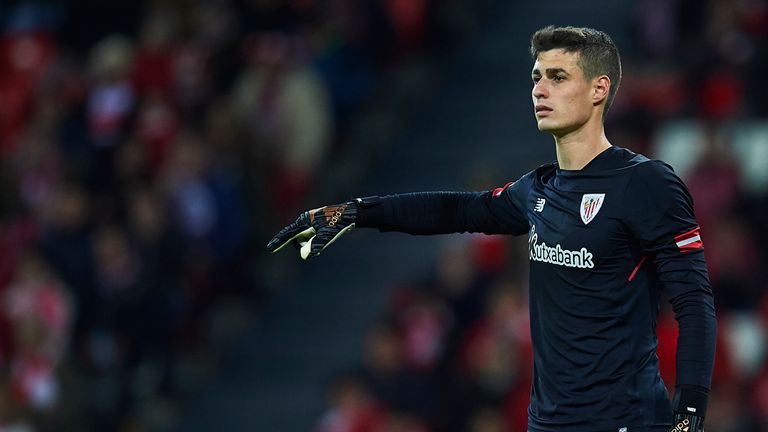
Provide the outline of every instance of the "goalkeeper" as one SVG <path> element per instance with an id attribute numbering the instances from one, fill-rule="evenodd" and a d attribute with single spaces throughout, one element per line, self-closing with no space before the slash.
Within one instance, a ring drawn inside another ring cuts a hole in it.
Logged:
<path id="1" fill-rule="evenodd" d="M 534 358 L 534 373 L 527 425 L 530 432 L 578 431 L 582 432 L 703 431 L 713 364 L 716 329 L 713 296 L 707 273 L 702 241 L 688 190 L 668 165 L 610 144 L 604 133 L 603 118 L 616 93 L 622 75 L 618 49 L 607 34 L 589 28 L 547 27 L 532 36 L 532 101 L 539 130 L 554 135 L 557 162 L 539 167 L 506 186 L 485 192 L 429 192 L 370 197 L 306 212 L 276 235 L 266 246 L 272 253 L 293 242 L 304 259 L 311 259 L 355 226 L 418 234 L 477 232 L 492 234 L 528 235 L 530 270 L 530 313 Z M 666 291 L 679 325 L 676 366 L 676 392 L 671 402 L 659 373 L 655 329 L 661 289 Z"/>

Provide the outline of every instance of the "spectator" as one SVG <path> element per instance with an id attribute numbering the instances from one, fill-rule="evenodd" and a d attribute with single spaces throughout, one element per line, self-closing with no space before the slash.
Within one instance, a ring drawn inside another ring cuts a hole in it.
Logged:
<path id="1" fill-rule="evenodd" d="M 254 35 L 246 46 L 248 67 L 241 75 L 236 86 L 234 95 L 235 109 L 243 123 L 249 125 L 252 152 L 267 174 L 265 180 L 270 179 L 272 205 L 279 214 L 286 215 L 294 212 L 310 191 L 314 179 L 331 143 L 331 122 L 328 95 L 317 75 L 307 65 L 303 57 L 304 40 L 279 33 Z"/>
<path id="2" fill-rule="evenodd" d="M 8 362 L 10 367 L 10 386 L 14 396 L 19 403 L 35 411 L 45 411 L 53 409 L 60 400 L 60 382 L 58 376 L 58 368 L 66 352 L 71 330 L 73 308 L 68 294 L 62 282 L 55 278 L 39 256 L 31 253 L 21 259 L 16 276 L 3 296 L 2 301 L 3 311 L 10 323 L 13 341 L 13 349 Z"/>
<path id="3" fill-rule="evenodd" d="M 385 426 L 387 413 L 379 408 L 373 400 L 364 385 L 352 375 L 337 377 L 331 388 L 329 398 L 329 408 L 322 416 L 316 428 L 317 432 L 360 432 L 375 431 L 379 428 Z"/>

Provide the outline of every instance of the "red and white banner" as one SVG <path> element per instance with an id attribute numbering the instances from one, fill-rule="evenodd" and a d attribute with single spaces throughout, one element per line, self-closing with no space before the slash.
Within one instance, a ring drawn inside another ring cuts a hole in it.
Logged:
<path id="1" fill-rule="evenodd" d="M 702 240 L 700 236 L 700 227 L 696 227 L 696 228 L 683 234 L 676 236 L 674 240 L 678 248 L 682 252 L 686 252 L 695 250 L 703 248 L 703 244 Z"/>

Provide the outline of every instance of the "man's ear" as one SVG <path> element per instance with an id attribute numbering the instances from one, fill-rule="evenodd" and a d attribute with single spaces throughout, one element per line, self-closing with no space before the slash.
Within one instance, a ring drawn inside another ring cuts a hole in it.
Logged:
<path id="1" fill-rule="evenodd" d="M 593 104 L 596 105 L 602 102 L 608 98 L 610 90 L 612 84 L 609 77 L 606 75 L 602 75 L 595 78 L 592 83 L 592 94 Z"/>

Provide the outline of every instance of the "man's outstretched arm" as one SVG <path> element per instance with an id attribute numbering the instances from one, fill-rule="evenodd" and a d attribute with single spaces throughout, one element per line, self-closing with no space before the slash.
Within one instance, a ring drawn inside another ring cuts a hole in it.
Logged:
<path id="1" fill-rule="evenodd" d="M 267 245 L 269 252 L 275 252 L 292 243 L 300 248 L 302 258 L 307 259 L 318 255 L 328 246 L 344 234 L 355 227 L 376 228 L 382 231 L 396 231 L 419 235 L 467 232 L 481 232 L 489 234 L 523 234 L 529 229 L 521 200 L 516 197 L 514 185 L 509 184 L 503 188 L 482 192 L 425 192 L 361 198 L 342 204 L 324 207 L 302 213 L 296 221 L 282 229 Z"/>
<path id="2" fill-rule="evenodd" d="M 488 234 L 519 234 L 527 232 L 528 226 L 523 210 L 510 194 L 503 195 L 492 191 L 484 192 L 428 192 L 410 193 L 363 199 L 358 217 L 360 227 L 376 228 L 382 231 L 396 231 L 419 235 L 441 234 L 471 232 L 480 232 Z"/>

